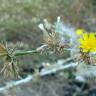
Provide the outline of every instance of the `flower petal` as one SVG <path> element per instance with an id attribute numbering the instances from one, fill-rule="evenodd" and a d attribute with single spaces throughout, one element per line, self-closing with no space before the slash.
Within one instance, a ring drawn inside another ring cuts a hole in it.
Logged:
<path id="1" fill-rule="evenodd" d="M 83 39 L 86 40 L 88 40 L 88 36 L 89 38 L 88 33 L 84 33 L 83 35 Z"/>
<path id="2" fill-rule="evenodd" d="M 84 31 L 83 29 L 78 29 L 76 32 L 77 35 L 82 35 Z"/>

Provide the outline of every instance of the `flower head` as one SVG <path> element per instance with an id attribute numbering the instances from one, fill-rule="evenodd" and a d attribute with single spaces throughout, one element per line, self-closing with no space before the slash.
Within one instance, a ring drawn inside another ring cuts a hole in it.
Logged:
<path id="1" fill-rule="evenodd" d="M 80 45 L 81 43 L 80 47 L 83 51 L 84 52 L 96 52 L 96 38 L 95 33 L 90 32 L 92 33 L 87 34 L 89 33 L 83 33 L 83 36 L 79 39 Z"/>

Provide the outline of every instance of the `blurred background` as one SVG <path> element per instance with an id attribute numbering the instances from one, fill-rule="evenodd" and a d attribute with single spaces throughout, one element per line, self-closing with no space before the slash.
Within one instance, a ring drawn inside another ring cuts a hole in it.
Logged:
<path id="1" fill-rule="evenodd" d="M 18 49 L 25 50 L 35 49 L 37 47 L 43 44 L 42 33 L 42 31 L 38 28 L 38 24 L 42 23 L 45 18 L 50 22 L 53 24 L 56 20 L 57 16 L 60 16 L 64 22 L 66 24 L 70 24 L 70 25 L 75 27 L 76 28 L 83 28 L 88 31 L 96 32 L 96 0 L 0 0 L 0 41 L 4 41 L 8 43 L 8 44 L 15 45 L 17 44 Z M 37 65 L 44 61 L 56 61 L 58 57 L 59 58 L 61 58 L 63 56 L 59 56 L 55 54 L 57 56 L 50 56 L 46 55 L 34 54 L 35 55 L 27 56 L 23 56 L 19 58 L 20 63 L 21 65 L 19 66 L 31 66 L 31 67 L 37 64 Z M 66 58 L 65 54 L 63 57 L 64 58 Z M 20 96 L 26 96 L 24 95 L 17 95 Z M 59 95 L 57 96 L 61 96 L 63 95 Z M 11 95 L 14 96 L 16 95 Z M 49 95 L 52 96 L 54 95 Z M 28 96 L 30 96 L 29 94 Z"/>

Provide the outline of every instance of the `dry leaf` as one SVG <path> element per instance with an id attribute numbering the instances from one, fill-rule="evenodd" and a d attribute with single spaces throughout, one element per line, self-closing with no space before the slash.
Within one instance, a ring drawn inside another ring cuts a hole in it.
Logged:
<path id="1" fill-rule="evenodd" d="M 0 43 L 0 56 L 6 56 L 8 53 L 6 47 L 4 45 Z"/>

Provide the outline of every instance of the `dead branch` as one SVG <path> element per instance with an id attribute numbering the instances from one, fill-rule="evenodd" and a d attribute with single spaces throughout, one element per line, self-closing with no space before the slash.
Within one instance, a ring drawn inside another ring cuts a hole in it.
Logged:
<path id="1" fill-rule="evenodd" d="M 64 64 L 66 62 L 68 62 L 68 60 L 73 59 L 71 58 L 69 59 L 67 59 L 63 62 L 62 63 L 62 64 L 58 65 L 58 64 L 54 67 L 56 68 L 53 68 L 49 70 L 50 69 L 45 69 L 42 71 L 41 71 L 39 75 L 42 76 L 44 76 L 50 74 L 55 73 L 59 71 L 66 70 L 64 69 L 72 68 L 76 67 L 78 63 L 76 63 Z M 16 81 L 14 81 L 9 83 L 8 82 L 6 86 L 0 87 L 0 93 L 3 93 L 7 90 L 15 86 L 19 85 L 30 82 L 33 78 L 34 79 L 32 75 L 28 75 L 26 78 Z"/>

